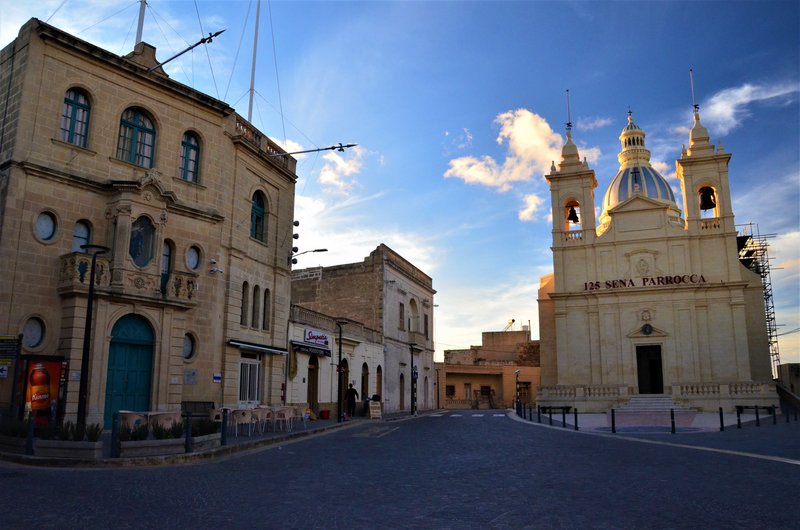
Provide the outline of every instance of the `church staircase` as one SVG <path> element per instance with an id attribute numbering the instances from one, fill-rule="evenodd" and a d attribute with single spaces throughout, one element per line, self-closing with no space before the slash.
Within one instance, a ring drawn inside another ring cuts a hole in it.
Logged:
<path id="1" fill-rule="evenodd" d="M 655 394 L 642 394 L 632 396 L 626 403 L 619 407 L 614 409 L 615 420 L 617 426 L 669 426 L 672 420 L 670 411 L 674 411 L 675 423 L 679 426 L 690 426 L 696 414 L 695 410 L 675 403 L 671 395 Z M 611 422 L 611 414 L 608 414 L 608 421 Z"/>

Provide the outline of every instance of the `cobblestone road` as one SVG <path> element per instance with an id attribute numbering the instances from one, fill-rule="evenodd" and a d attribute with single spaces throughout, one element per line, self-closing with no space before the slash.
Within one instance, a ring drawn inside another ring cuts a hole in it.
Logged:
<path id="1" fill-rule="evenodd" d="M 798 528 L 797 493 L 800 489 L 800 466 L 790 461 L 770 461 L 724 452 L 716 452 L 545 428 L 511 420 L 500 413 L 425 416 L 405 422 L 355 423 L 350 427 L 218 461 L 167 467 L 120 469 L 47 469 L 0 463 L 0 528 L 48 528 L 492 528 Z"/>

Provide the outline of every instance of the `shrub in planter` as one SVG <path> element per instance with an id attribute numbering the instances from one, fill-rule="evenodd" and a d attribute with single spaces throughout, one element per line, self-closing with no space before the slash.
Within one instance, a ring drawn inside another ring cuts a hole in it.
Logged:
<path id="1" fill-rule="evenodd" d="M 87 441 L 91 442 L 95 442 L 99 441 L 103 428 L 99 423 L 94 423 L 96 424 L 91 424 L 86 427 L 86 437 Z"/>
<path id="2" fill-rule="evenodd" d="M 167 439 L 180 438 L 183 436 L 184 428 L 183 422 L 175 422 L 171 426 L 167 427 L 159 425 L 154 425 L 152 429 L 154 438 L 159 440 L 162 439 Z"/>
<path id="3" fill-rule="evenodd" d="M 221 422 L 215 422 L 207 418 L 197 420 L 193 421 L 192 426 L 192 437 L 204 436 L 210 434 L 214 434 L 220 431 Z"/>
<path id="4" fill-rule="evenodd" d="M 138 425 L 132 428 L 127 424 L 121 424 L 119 431 L 119 437 L 120 441 L 136 441 L 147 440 L 149 433 L 147 425 Z"/>

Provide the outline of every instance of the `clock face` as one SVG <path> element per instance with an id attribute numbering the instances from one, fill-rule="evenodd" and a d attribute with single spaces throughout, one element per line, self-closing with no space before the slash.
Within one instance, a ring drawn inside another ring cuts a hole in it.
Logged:
<path id="1" fill-rule="evenodd" d="M 42 343 L 44 334 L 44 326 L 41 320 L 37 318 L 29 318 L 25 324 L 22 331 L 23 335 L 23 342 L 26 347 L 31 348 L 37 347 Z"/>
<path id="2" fill-rule="evenodd" d="M 200 254 L 199 250 L 196 246 L 191 246 L 187 251 L 186 258 L 188 267 L 192 270 L 196 270 L 199 266 Z"/>
<path id="3" fill-rule="evenodd" d="M 36 220 L 35 227 L 35 231 L 38 238 L 45 241 L 52 239 L 55 234 L 56 224 L 55 219 L 52 214 L 45 212 L 39 214 Z"/>

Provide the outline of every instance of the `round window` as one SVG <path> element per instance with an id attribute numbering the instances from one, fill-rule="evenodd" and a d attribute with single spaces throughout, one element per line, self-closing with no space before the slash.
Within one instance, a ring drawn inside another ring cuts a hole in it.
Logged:
<path id="1" fill-rule="evenodd" d="M 56 220 L 53 214 L 49 212 L 42 212 L 37 217 L 35 225 L 35 234 L 40 240 L 47 241 L 51 240 L 54 236 L 56 231 Z"/>
<path id="2" fill-rule="evenodd" d="M 34 317 L 27 320 L 22 330 L 23 336 L 23 343 L 26 348 L 34 348 L 42 344 L 44 337 L 44 324 L 41 319 Z"/>
<path id="3" fill-rule="evenodd" d="M 196 348 L 195 340 L 191 335 L 187 333 L 184 337 L 183 342 L 183 351 L 182 353 L 184 360 L 189 360 L 193 358 L 195 354 Z"/>
<path id="4" fill-rule="evenodd" d="M 191 246 L 187 251 L 186 256 L 187 265 L 191 270 L 195 270 L 198 268 L 200 261 L 200 252 L 199 248 L 195 246 Z"/>

